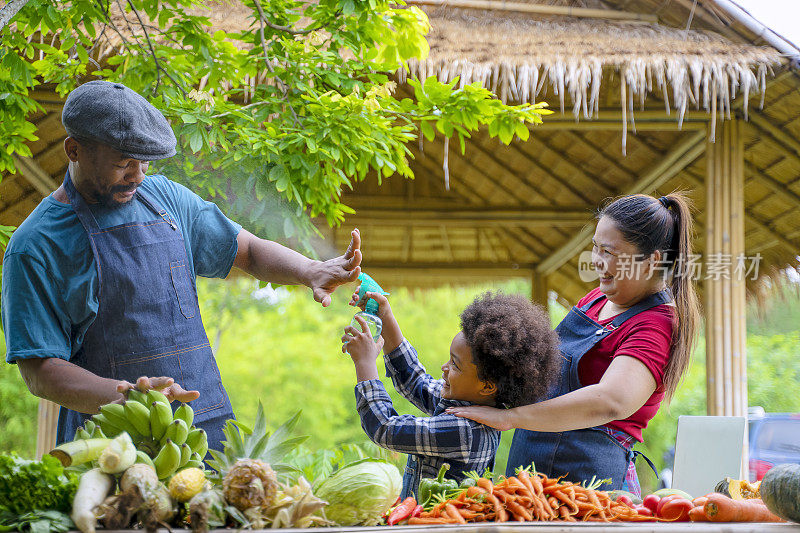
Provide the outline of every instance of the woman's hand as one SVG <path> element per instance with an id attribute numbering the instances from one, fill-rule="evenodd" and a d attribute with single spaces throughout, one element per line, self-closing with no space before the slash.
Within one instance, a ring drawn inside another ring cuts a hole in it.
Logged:
<path id="1" fill-rule="evenodd" d="M 459 407 L 450 407 L 446 409 L 447 413 L 458 417 L 467 418 L 486 425 L 501 431 L 513 429 L 509 410 L 483 406 L 461 406 Z"/>
<path id="2" fill-rule="evenodd" d="M 146 392 L 151 389 L 157 390 L 163 393 L 167 398 L 171 402 L 175 400 L 186 403 L 195 400 L 201 395 L 197 390 L 188 391 L 184 390 L 179 384 L 175 383 L 173 378 L 167 377 L 149 377 L 143 376 L 138 378 L 135 385 L 126 381 L 121 381 L 117 386 L 117 391 L 127 397 L 127 391 L 135 388 L 142 392 Z"/>
<path id="3" fill-rule="evenodd" d="M 356 315 L 355 319 L 361 327 L 361 331 L 352 326 L 348 326 L 344 329 L 345 333 L 342 337 L 342 352 L 349 354 L 355 365 L 358 382 L 373 379 L 379 379 L 377 369 L 376 360 L 384 344 L 384 339 L 380 337 L 377 342 L 373 341 L 372 335 L 366 322 L 362 317 Z"/>

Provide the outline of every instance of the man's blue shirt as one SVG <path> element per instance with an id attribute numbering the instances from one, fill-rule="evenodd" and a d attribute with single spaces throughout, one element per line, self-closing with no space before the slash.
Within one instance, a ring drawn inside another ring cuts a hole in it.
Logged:
<path id="1" fill-rule="evenodd" d="M 42 201 L 12 235 L 3 258 L 2 291 L 2 319 L 7 345 L 6 362 L 27 358 L 57 357 L 68 360 L 79 350 L 85 333 L 96 317 L 98 306 L 98 274 L 88 236 L 70 204 L 60 202 L 50 195 Z M 181 230 L 193 276 L 226 277 L 232 267 L 237 250 L 236 236 L 242 227 L 224 216 L 215 204 L 205 201 L 185 187 L 157 174 L 146 177 L 139 188 L 173 217 Z M 117 207 L 105 207 L 98 204 L 88 204 L 101 229 L 132 222 L 154 220 L 159 216 L 143 204 L 136 195 L 130 202 Z"/>

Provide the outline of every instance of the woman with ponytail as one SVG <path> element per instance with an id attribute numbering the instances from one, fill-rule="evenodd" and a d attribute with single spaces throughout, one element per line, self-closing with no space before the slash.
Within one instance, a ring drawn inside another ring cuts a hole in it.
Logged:
<path id="1" fill-rule="evenodd" d="M 507 474 L 512 475 L 516 467 L 535 464 L 536 470 L 551 477 L 564 476 L 575 483 L 593 478 L 612 480 L 608 490 L 621 489 L 640 494 L 634 461 L 633 444 L 642 441 L 642 431 L 657 412 L 663 400 L 670 401 L 688 365 L 699 320 L 697 297 L 686 264 L 691 259 L 692 219 L 686 196 L 676 193 L 658 198 L 640 194 L 617 198 L 598 212 L 591 259 L 599 277 L 599 286 L 580 299 L 556 329 L 564 362 L 558 382 L 553 385 L 549 400 L 510 409 L 472 406 L 449 408 L 448 413 L 469 418 L 501 430 L 517 428 L 509 455 Z"/>

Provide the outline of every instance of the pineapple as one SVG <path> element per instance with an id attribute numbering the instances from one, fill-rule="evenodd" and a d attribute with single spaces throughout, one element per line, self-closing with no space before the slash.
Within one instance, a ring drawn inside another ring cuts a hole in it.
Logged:
<path id="1" fill-rule="evenodd" d="M 273 506 L 278 489 L 277 475 L 269 464 L 257 459 L 239 459 L 231 468 L 223 480 L 223 493 L 227 501 L 231 503 L 242 512 L 253 507 L 261 508 Z"/>
<path id="2" fill-rule="evenodd" d="M 254 426 L 252 430 L 240 423 L 228 419 L 224 433 L 227 440 L 223 442 L 224 451 L 210 450 L 213 460 L 207 463 L 218 472 L 223 481 L 223 493 L 226 501 L 249 516 L 271 507 L 278 491 L 282 488 L 279 482 L 280 475 L 296 470 L 283 462 L 287 454 L 308 438 L 307 436 L 291 437 L 290 433 L 299 419 L 299 412 L 277 429 L 271 434 L 267 431 L 263 405 L 259 402 Z"/>

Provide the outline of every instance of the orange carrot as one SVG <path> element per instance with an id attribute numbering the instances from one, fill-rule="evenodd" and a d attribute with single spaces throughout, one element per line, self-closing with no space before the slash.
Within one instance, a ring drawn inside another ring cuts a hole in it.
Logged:
<path id="1" fill-rule="evenodd" d="M 522 517 L 524 521 L 531 521 L 534 519 L 531 515 L 527 510 L 517 503 L 512 501 L 506 503 L 509 510 L 517 517 Z"/>
<path id="2" fill-rule="evenodd" d="M 492 494 L 490 493 L 486 495 L 487 500 L 493 505 L 495 514 L 495 520 L 498 522 L 503 522 L 508 521 L 508 514 L 498 499 Z"/>
<path id="3" fill-rule="evenodd" d="M 762 500 L 758 499 L 738 500 L 734 500 L 721 494 L 711 494 L 705 504 L 704 509 L 706 515 L 711 522 L 779 522 L 783 520 L 770 512 Z"/>
<path id="4" fill-rule="evenodd" d="M 531 476 L 529 478 L 534 489 L 535 494 L 542 496 L 543 492 L 543 486 L 542 479 L 537 475 Z"/>
<path id="5" fill-rule="evenodd" d="M 466 521 L 456 508 L 455 506 L 448 502 L 445 506 L 445 514 L 451 518 L 456 520 L 458 524 L 459 523 L 464 524 L 467 522 Z"/>
<path id="6" fill-rule="evenodd" d="M 552 496 L 556 498 L 566 504 L 571 514 L 576 514 L 580 511 L 575 501 L 562 491 L 553 491 Z"/>
<path id="7" fill-rule="evenodd" d="M 570 516 L 569 514 L 569 510 L 566 506 L 562 506 L 558 508 L 558 511 L 561 519 L 565 519 Z"/>
<path id="8" fill-rule="evenodd" d="M 439 518 L 433 518 L 413 517 L 408 520 L 408 525 L 420 525 L 443 524 L 448 524 L 457 523 L 455 519 L 441 517 Z"/>
<path id="9" fill-rule="evenodd" d="M 537 494 L 530 476 L 527 470 L 522 470 L 518 473 L 517 478 L 532 494 Z"/>
<path id="10" fill-rule="evenodd" d="M 516 494 L 520 494 L 526 496 L 531 496 L 534 494 L 532 490 L 516 477 L 508 478 L 508 484 L 505 490 Z"/>
<path id="11" fill-rule="evenodd" d="M 560 503 L 557 498 L 556 498 L 552 496 L 548 496 L 547 499 L 549 506 L 553 509 L 557 509 L 560 505 Z"/>
<path id="12" fill-rule="evenodd" d="M 483 478 L 479 478 L 476 483 L 476 485 L 486 491 L 487 493 L 492 494 L 494 490 L 494 487 L 490 479 Z"/>
<path id="13" fill-rule="evenodd" d="M 462 508 L 458 510 L 459 514 L 466 520 L 469 521 L 473 520 L 482 514 L 468 509 Z"/>
<path id="14" fill-rule="evenodd" d="M 472 498 L 480 494 L 484 494 L 488 491 L 480 487 L 476 486 L 473 486 L 468 488 L 466 493 L 468 497 Z"/>
<path id="15" fill-rule="evenodd" d="M 515 500 L 515 497 L 502 489 L 498 489 L 496 485 L 493 493 L 499 500 L 505 503 Z"/>
<path id="16" fill-rule="evenodd" d="M 704 507 L 705 503 L 704 501 L 703 505 L 699 505 L 690 510 L 688 514 L 689 518 L 692 522 L 707 522 L 711 520 L 706 516 Z M 703 499 L 707 501 L 707 498 L 703 497 L 697 499 Z"/>

